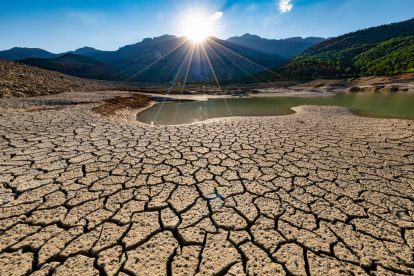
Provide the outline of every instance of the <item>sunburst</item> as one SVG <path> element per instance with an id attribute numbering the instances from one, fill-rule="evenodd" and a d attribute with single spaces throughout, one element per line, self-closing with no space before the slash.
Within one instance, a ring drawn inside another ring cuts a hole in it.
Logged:
<path id="1" fill-rule="evenodd" d="M 180 25 L 181 33 L 186 37 L 192 42 L 196 44 L 202 43 L 209 37 L 215 34 L 216 30 L 216 22 L 222 17 L 222 12 L 217 12 L 211 15 L 205 12 L 198 10 L 190 10 L 183 14 L 182 16 Z"/>

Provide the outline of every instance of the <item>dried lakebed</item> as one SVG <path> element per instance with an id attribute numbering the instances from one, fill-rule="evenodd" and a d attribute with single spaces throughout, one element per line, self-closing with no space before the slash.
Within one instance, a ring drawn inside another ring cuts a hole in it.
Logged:
<path id="1" fill-rule="evenodd" d="M 386 94 L 374 93 L 341 93 L 329 96 L 295 97 L 265 97 L 210 99 L 203 101 L 183 101 L 171 102 L 171 99 L 163 103 L 163 98 L 157 99 L 160 103 L 138 114 L 137 120 L 147 124 L 166 125 L 185 124 L 203 121 L 208 119 L 237 116 L 268 116 L 285 115 L 294 113 L 291 108 L 296 106 L 305 105 L 339 106 L 349 108 L 355 113 L 362 116 L 391 118 L 414 119 L 414 93 L 408 92 L 401 92 L 397 93 Z"/>
<path id="2" fill-rule="evenodd" d="M 298 112 L 289 116 L 250 118 L 227 118 L 192 125 L 170 126 L 148 126 L 132 120 L 120 121 L 100 116 L 91 110 L 98 104 L 83 93 L 82 104 L 42 108 L 30 99 L 0 100 L 0 275 L 265 275 L 412 275 L 414 271 L 414 122 L 406 120 L 357 117 L 344 108 L 308 106 L 294 109 Z"/>

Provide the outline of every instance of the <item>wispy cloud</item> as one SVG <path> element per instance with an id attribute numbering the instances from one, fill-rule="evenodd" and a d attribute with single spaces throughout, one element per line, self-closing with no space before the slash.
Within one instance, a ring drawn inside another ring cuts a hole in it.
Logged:
<path id="1" fill-rule="evenodd" d="M 214 21 L 218 20 L 223 16 L 223 12 L 219 11 L 217 12 L 216 12 L 209 18 Z"/>
<path id="2" fill-rule="evenodd" d="M 285 13 L 290 12 L 293 8 L 294 4 L 293 6 L 292 0 L 279 0 L 279 10 L 281 13 Z"/>
<path id="3" fill-rule="evenodd" d="M 74 20 L 74 21 L 89 25 L 98 25 L 102 19 L 103 18 L 102 15 L 98 14 L 89 13 L 77 11 L 70 11 L 66 13 L 66 15 L 70 20 Z"/>

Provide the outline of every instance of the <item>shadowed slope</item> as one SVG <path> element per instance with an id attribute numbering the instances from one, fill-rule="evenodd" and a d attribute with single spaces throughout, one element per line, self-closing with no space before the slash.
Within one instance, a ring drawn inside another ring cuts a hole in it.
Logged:
<path id="1" fill-rule="evenodd" d="M 122 76 L 111 68 L 111 67 L 105 64 L 88 57 L 72 54 L 67 54 L 54 59 L 47 59 L 35 58 L 19 60 L 18 62 L 25 64 L 30 65 L 71 75 L 75 76 L 95 79 L 114 80 L 121 80 Z"/>

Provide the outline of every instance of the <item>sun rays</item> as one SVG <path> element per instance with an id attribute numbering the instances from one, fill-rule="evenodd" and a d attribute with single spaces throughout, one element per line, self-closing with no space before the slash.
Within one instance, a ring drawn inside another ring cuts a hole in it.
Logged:
<path id="1" fill-rule="evenodd" d="M 189 15 L 185 18 L 181 26 L 183 35 L 188 38 L 192 43 L 197 44 L 202 43 L 212 34 L 213 28 L 213 21 L 206 16 L 200 13 L 194 13 L 196 14 Z"/>
<path id="2" fill-rule="evenodd" d="M 200 9 L 188 10 L 180 14 L 178 21 L 181 37 L 175 37 L 174 42 L 166 42 L 162 53 L 157 52 L 157 56 L 155 56 L 153 62 L 138 70 L 131 75 L 129 80 L 140 80 L 140 75 L 149 74 L 154 74 L 166 70 L 171 73 L 170 85 L 166 92 L 168 94 L 174 92 L 184 94 L 187 86 L 189 82 L 203 87 L 202 92 L 206 97 L 205 85 L 207 85 L 209 90 L 224 96 L 224 92 L 222 88 L 223 75 L 228 77 L 230 81 L 241 80 L 245 76 L 251 79 L 255 79 L 254 73 L 262 71 L 267 71 L 274 72 L 229 48 L 226 41 L 220 40 L 214 37 L 219 22 L 223 16 L 223 12 L 218 11 L 214 12 L 202 11 Z M 159 106 L 153 121 L 156 122 L 158 115 L 166 103 L 162 102 Z M 232 113 L 225 97 L 222 97 L 230 117 Z"/>
<path id="3" fill-rule="evenodd" d="M 180 11 L 177 20 L 178 25 L 177 28 L 179 34 L 189 39 L 192 43 L 197 44 L 203 43 L 208 37 L 216 35 L 218 31 L 219 27 L 219 22 L 223 16 L 223 12 L 219 11 L 211 12 L 215 9 L 209 8 L 193 7 L 194 8 L 189 8 Z"/>
<path id="4" fill-rule="evenodd" d="M 174 77 L 170 82 L 170 86 L 166 91 L 167 95 L 173 92 L 184 94 L 189 81 L 204 87 L 206 85 L 215 87 L 215 93 L 225 96 L 225 92 L 223 91 L 221 81 L 216 72 L 218 69 L 221 72 L 228 69 L 229 63 L 238 69 L 241 73 L 254 79 L 254 75 L 243 67 L 243 63 L 238 63 L 237 60 L 244 60 L 244 65 L 249 64 L 250 67 L 254 67 L 261 71 L 268 71 L 274 73 L 273 71 L 237 53 L 230 49 L 221 41 L 212 37 L 208 37 L 201 41 L 183 37 L 181 38 L 176 38 L 180 41 L 176 45 L 162 55 L 153 62 L 134 74 L 132 79 L 152 69 L 158 64 L 163 64 L 164 60 L 174 60 L 174 64 L 168 64 L 169 69 L 174 70 Z M 153 120 L 156 123 L 158 115 L 163 108 L 166 102 L 161 102 Z M 233 113 L 227 103 L 226 97 L 222 97 L 229 116 Z M 203 88 L 202 94 L 206 97 L 206 92 Z M 199 77 L 198 81 L 193 80 Z"/>
<path id="5" fill-rule="evenodd" d="M 236 52 L 230 48 L 222 41 L 213 37 L 208 37 L 201 43 L 194 43 L 194 41 L 185 37 L 176 38 L 176 41 L 162 54 L 158 54 L 151 63 L 131 74 L 127 80 L 129 81 L 139 79 L 137 77 L 153 69 L 158 65 L 168 66 L 170 70 L 174 70 L 174 79 L 168 81 L 174 85 L 185 85 L 190 75 L 193 83 L 213 83 L 220 87 L 220 82 L 224 79 L 220 79 L 216 73 L 217 69 L 221 74 L 231 65 L 241 73 L 239 77 L 243 75 L 254 78 L 254 74 L 263 71 L 268 71 L 274 74 L 272 70 Z M 245 69 L 248 65 L 251 68 L 255 68 L 255 73 L 251 71 Z M 168 60 L 168 64 L 162 63 Z M 208 66 L 205 68 L 200 68 L 204 66 Z"/>

